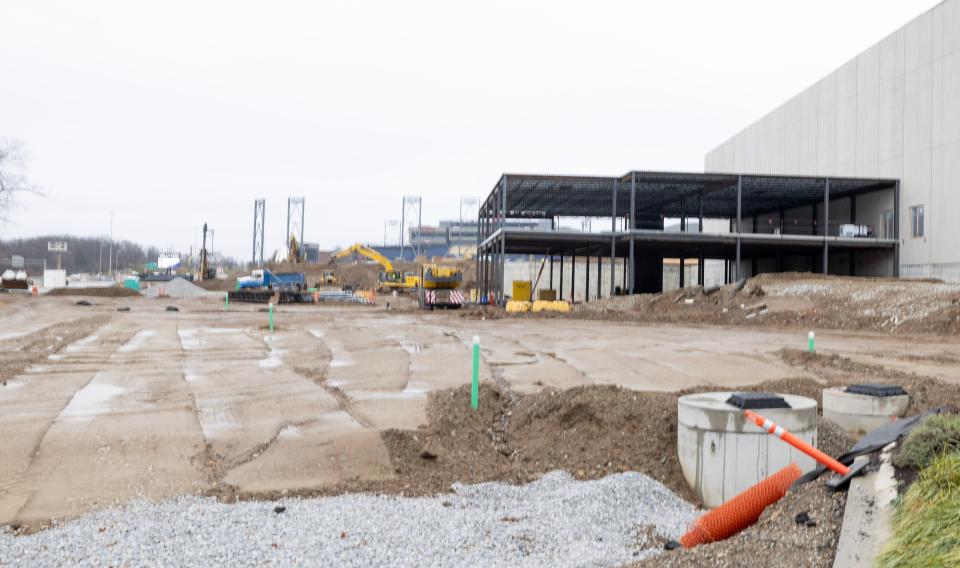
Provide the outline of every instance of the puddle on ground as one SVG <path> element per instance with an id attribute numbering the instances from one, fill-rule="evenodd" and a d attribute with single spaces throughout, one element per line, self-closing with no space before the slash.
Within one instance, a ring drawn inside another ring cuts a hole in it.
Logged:
<path id="1" fill-rule="evenodd" d="M 410 354 L 415 354 L 420 352 L 426 348 L 426 347 L 420 344 L 412 342 L 406 341 L 401 341 L 400 343 L 402 348 Z"/>
<path id="2" fill-rule="evenodd" d="M 122 388 L 113 385 L 97 383 L 95 377 L 92 382 L 74 394 L 70 401 L 60 414 L 59 419 L 74 421 L 87 421 L 110 410 L 110 400 L 125 392 Z"/>
<path id="3" fill-rule="evenodd" d="M 181 347 L 185 350 L 199 349 L 204 344 L 203 340 L 197 338 L 197 335 L 200 330 L 196 329 L 179 329 L 177 333 L 181 343 Z"/>
<path id="4" fill-rule="evenodd" d="M 300 430 L 297 426 L 292 425 L 288 425 L 283 428 L 277 435 L 277 439 L 281 440 L 286 439 L 290 439 L 299 438 L 303 435 Z"/>
<path id="5" fill-rule="evenodd" d="M 99 339 L 98 335 L 94 334 L 80 339 L 66 346 L 63 351 L 67 353 L 72 353 L 80 351 L 87 347 Z"/>
<path id="6" fill-rule="evenodd" d="M 227 432 L 237 429 L 238 425 L 229 407 L 221 406 L 207 408 L 200 408 L 200 424 L 205 439 L 209 440 Z"/>
<path id="7" fill-rule="evenodd" d="M 264 341 L 269 347 L 270 351 L 266 358 L 259 361 L 259 366 L 262 368 L 276 368 L 282 365 L 283 361 L 281 356 L 286 352 L 275 348 L 272 345 L 274 338 L 273 336 L 265 336 Z"/>
<path id="8" fill-rule="evenodd" d="M 125 344 L 119 348 L 119 352 L 130 352 L 138 350 L 150 337 L 154 336 L 156 332 L 150 329 L 146 329 L 138 332 Z"/>

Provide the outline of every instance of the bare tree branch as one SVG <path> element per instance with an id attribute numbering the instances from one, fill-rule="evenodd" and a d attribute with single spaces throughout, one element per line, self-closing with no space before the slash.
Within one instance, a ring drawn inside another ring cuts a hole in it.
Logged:
<path id="1" fill-rule="evenodd" d="M 24 144 L 18 140 L 0 138 L 0 220 L 5 219 L 5 212 L 13 206 L 15 195 L 19 193 L 30 193 L 39 194 L 39 188 L 30 181 L 26 173 L 26 152 Z"/>

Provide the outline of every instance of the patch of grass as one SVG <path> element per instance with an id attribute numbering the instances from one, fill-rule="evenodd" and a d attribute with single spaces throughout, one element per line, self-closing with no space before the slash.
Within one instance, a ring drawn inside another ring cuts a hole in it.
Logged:
<path id="1" fill-rule="evenodd" d="M 918 479 L 910 488 L 899 503 L 894 519 L 894 535 L 888 542 L 878 561 L 878 567 L 885 568 L 918 566 L 960 566 L 960 453 L 953 452 L 935 457 L 927 468 L 922 470 Z"/>
<path id="2" fill-rule="evenodd" d="M 910 467 L 918 469 L 926 468 L 937 456 L 950 452 L 960 451 L 960 415 L 951 414 L 929 416 L 913 429 L 904 441 L 899 453 L 894 460 L 895 465 L 902 468 Z"/>

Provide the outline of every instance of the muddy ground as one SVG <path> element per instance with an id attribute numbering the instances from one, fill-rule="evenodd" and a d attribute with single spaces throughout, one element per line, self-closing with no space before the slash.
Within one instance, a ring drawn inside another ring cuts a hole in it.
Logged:
<path id="1" fill-rule="evenodd" d="M 18 296 L 0 300 L 0 369 L 7 384 L 0 386 L 0 453 L 0 522 L 32 530 L 50 521 L 142 496 L 158 499 L 185 493 L 211 494 L 227 499 L 366 490 L 410 494 L 446 492 L 453 481 L 529 481 L 553 469 L 565 469 L 585 480 L 628 469 L 647 473 L 689 499 L 694 499 L 681 480 L 676 454 L 676 397 L 684 392 L 725 389 L 758 389 L 818 396 L 823 386 L 848 382 L 898 382 L 915 396 L 911 412 L 943 404 L 959 405 L 960 362 L 956 336 L 818 330 L 818 355 L 805 353 L 806 329 L 685 325 L 647 325 L 630 322 L 552 318 L 480 318 L 454 313 L 387 310 L 381 306 L 286 306 L 278 310 L 275 333 L 266 331 L 266 315 L 253 305 L 223 307 L 216 299 L 172 300 L 92 298 L 91 306 L 78 306 L 72 298 Z M 469 409 L 470 346 L 473 335 L 482 337 L 481 409 Z M 827 515 L 830 503 L 810 504 L 812 512 Z M 829 548 L 829 531 L 812 531 Z M 180 312 L 164 311 L 168 304 L 178 305 Z"/>
<path id="2" fill-rule="evenodd" d="M 658 323 L 732 325 L 744 327 L 767 327 L 850 330 L 897 334 L 923 334 L 960 336 L 960 285 L 931 280 L 905 280 L 882 278 L 854 278 L 803 273 L 764 274 L 748 279 L 741 290 L 731 284 L 707 295 L 699 286 L 655 294 L 615 297 L 578 305 L 574 311 L 574 317 L 593 319 Z"/>

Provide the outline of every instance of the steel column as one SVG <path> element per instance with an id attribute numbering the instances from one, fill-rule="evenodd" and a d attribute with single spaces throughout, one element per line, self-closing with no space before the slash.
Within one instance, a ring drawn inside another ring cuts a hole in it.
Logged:
<path id="1" fill-rule="evenodd" d="M 856 212 L 857 196 L 855 194 L 850 196 L 850 217 L 849 222 L 852 224 L 856 224 Z M 851 276 L 855 276 L 855 266 L 856 260 L 855 251 L 851 249 L 849 252 L 848 259 L 849 268 L 848 273 Z"/>
<path id="2" fill-rule="evenodd" d="M 571 296 L 570 300 L 571 304 L 575 303 L 575 290 L 576 268 L 576 250 L 574 249 L 571 257 L 572 261 L 571 266 Z"/>
<path id="3" fill-rule="evenodd" d="M 636 229 L 635 210 L 636 176 L 635 172 L 631 172 L 630 210 L 629 216 L 630 222 L 629 261 L 629 292 L 632 296 L 634 292 L 635 282 L 635 254 L 634 237 L 633 233 Z"/>
<path id="4" fill-rule="evenodd" d="M 823 248 L 823 274 L 826 275 L 829 273 L 829 244 L 828 240 L 829 234 L 829 206 L 830 184 L 830 180 L 828 177 L 825 181 L 824 200 L 824 220 L 823 235 L 824 239 Z"/>
<path id="5" fill-rule="evenodd" d="M 617 193 L 619 184 L 618 180 L 614 180 L 612 196 L 612 210 L 611 221 L 612 225 L 611 230 L 610 270 L 610 296 L 613 296 L 615 291 L 615 263 L 616 241 L 616 223 L 617 213 L 616 209 L 617 203 Z"/>
<path id="6" fill-rule="evenodd" d="M 586 263 L 585 284 L 585 296 L 584 301 L 587 302 L 590 300 L 590 258 L 589 253 L 585 258 Z"/>
<path id="7" fill-rule="evenodd" d="M 502 306 L 505 305 L 505 253 L 506 244 L 505 227 L 505 221 L 507 210 L 507 185 L 508 179 L 505 174 L 502 178 L 501 195 L 501 205 L 500 228 L 501 239 L 500 242 L 500 269 L 498 305 Z"/>
<path id="8" fill-rule="evenodd" d="M 482 220 L 483 220 L 483 212 L 484 206 L 479 206 L 477 213 L 477 248 L 475 254 L 476 267 L 475 267 L 477 279 L 479 285 L 478 296 L 477 300 L 479 301 L 479 297 L 483 292 L 483 288 L 482 284 L 483 280 L 482 257 L 480 249 Z M 460 230 L 462 231 L 463 227 L 461 222 Z"/>
<path id="9" fill-rule="evenodd" d="M 705 260 L 703 250 L 701 246 L 698 255 L 698 285 L 702 287 L 705 286 L 705 276 L 704 272 L 705 266 Z"/>
<path id="10" fill-rule="evenodd" d="M 737 281 L 740 281 L 741 263 L 741 240 L 742 206 L 742 176 L 737 176 L 737 212 L 736 227 L 737 231 L 736 244 L 736 257 L 735 276 Z"/>
<path id="11" fill-rule="evenodd" d="M 560 262 L 559 279 L 560 279 L 559 286 L 559 292 L 558 299 L 561 300 L 563 299 L 564 285 L 564 257 L 562 253 L 559 258 Z"/>
<path id="12" fill-rule="evenodd" d="M 894 277 L 900 277 L 900 249 L 901 245 L 900 230 L 900 183 L 897 179 L 894 190 L 894 234 L 896 239 L 896 243 L 894 253 Z"/>
<path id="13" fill-rule="evenodd" d="M 597 274 L 596 295 L 597 299 L 602 299 L 602 251 L 598 247 L 597 254 Z"/>
<path id="14" fill-rule="evenodd" d="M 699 233 L 703 233 L 703 222 L 704 218 L 703 207 L 703 196 L 701 193 L 698 198 L 699 218 L 698 216 L 699 221 L 698 225 Z"/>

